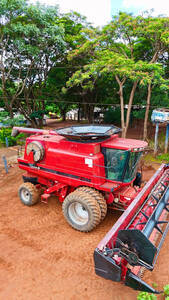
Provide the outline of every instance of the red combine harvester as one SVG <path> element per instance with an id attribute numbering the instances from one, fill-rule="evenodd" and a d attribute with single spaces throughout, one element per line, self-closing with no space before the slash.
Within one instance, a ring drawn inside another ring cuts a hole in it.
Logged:
<path id="1" fill-rule="evenodd" d="M 26 139 L 24 158 L 18 158 L 19 167 L 27 172 L 23 177 L 24 182 L 19 189 L 19 197 L 24 204 L 30 206 L 35 204 L 41 196 L 41 201 L 46 202 L 51 195 L 56 195 L 62 203 L 63 213 L 67 221 L 73 228 L 85 232 L 91 231 L 103 220 L 107 212 L 107 206 L 124 212 L 112 228 L 98 245 L 94 252 L 95 270 L 98 275 L 113 281 L 122 281 L 127 285 L 135 289 L 157 293 L 159 293 L 138 277 L 141 267 L 152 271 L 169 227 L 167 216 L 169 209 L 169 165 L 162 165 L 152 178 L 141 189 L 141 173 L 137 172 L 139 160 L 148 143 L 138 140 L 119 138 L 118 134 L 121 130 L 114 126 L 104 126 L 86 125 L 84 126 L 74 126 L 56 130 L 45 130 L 14 127 L 12 133 L 14 137 L 20 132 L 35 134 Z M 157 239 L 157 232 L 162 236 Z"/>

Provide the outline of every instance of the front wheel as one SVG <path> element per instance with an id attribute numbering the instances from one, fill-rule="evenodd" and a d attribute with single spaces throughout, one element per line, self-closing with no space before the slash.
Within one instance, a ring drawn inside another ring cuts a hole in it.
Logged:
<path id="1" fill-rule="evenodd" d="M 21 201 L 24 205 L 31 206 L 37 203 L 39 198 L 39 192 L 35 186 L 31 183 L 29 182 L 25 182 L 27 183 L 23 183 L 19 188 L 18 193 Z"/>
<path id="2" fill-rule="evenodd" d="M 78 190 L 69 194 L 65 199 L 63 203 L 62 208 L 64 216 L 70 225 L 74 228 L 80 231 L 87 232 L 91 231 L 93 229 L 100 223 L 101 217 L 101 213 L 99 205 L 95 199 L 91 195 L 84 191 L 78 191 Z"/>

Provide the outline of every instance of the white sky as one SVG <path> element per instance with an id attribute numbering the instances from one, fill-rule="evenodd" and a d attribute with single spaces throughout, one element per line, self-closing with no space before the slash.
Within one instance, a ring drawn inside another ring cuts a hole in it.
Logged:
<path id="1" fill-rule="evenodd" d="M 167 16 L 169 16 L 169 1 L 167 0 L 123 0 L 122 2 L 122 6 L 125 8 L 130 9 L 130 8 L 136 9 L 139 11 L 143 11 L 152 9 L 155 11 L 151 14 L 159 16 L 157 15 L 163 14 Z"/>
<path id="2" fill-rule="evenodd" d="M 132 12 L 137 15 L 140 11 L 144 11 L 154 9 L 153 15 L 165 14 L 165 15 L 169 16 L 169 0 L 38 0 L 38 2 L 49 5 L 54 5 L 59 4 L 60 11 L 64 13 L 66 12 L 70 12 L 71 10 L 76 11 L 85 16 L 86 16 L 88 21 L 92 23 L 96 26 L 100 26 L 105 25 L 111 20 L 111 15 L 116 14 L 119 10 L 123 11 L 127 10 L 127 12 Z M 37 0 L 28 0 L 33 3 L 37 2 Z"/>
<path id="3" fill-rule="evenodd" d="M 39 0 L 38 2 L 47 4 L 48 5 L 54 5 L 59 4 L 60 10 L 62 12 L 70 12 L 71 10 L 76 11 L 83 15 L 87 17 L 87 20 L 97 26 L 105 25 L 107 23 L 111 20 L 111 0 L 46 0 L 48 1 L 43 0 Z M 37 2 L 34 0 L 30 1 L 33 2 Z"/>

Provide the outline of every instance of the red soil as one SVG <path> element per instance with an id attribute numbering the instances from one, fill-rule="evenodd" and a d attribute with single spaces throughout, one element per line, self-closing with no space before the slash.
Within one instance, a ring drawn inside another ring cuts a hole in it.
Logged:
<path id="1" fill-rule="evenodd" d="M 17 299 L 28 300 L 40 299 L 79 300 L 83 299 L 104 300 L 123 300 L 128 299 L 132 300 L 136 299 L 137 292 L 119 283 L 109 281 L 95 275 L 93 263 L 93 251 L 99 242 L 119 217 L 120 213 L 109 210 L 105 219 L 95 230 L 90 233 L 81 233 L 72 229 L 67 223 L 62 214 L 61 205 L 54 196 L 50 199 L 48 204 L 40 203 L 30 208 L 23 205 L 20 201 L 17 194 L 18 187 L 22 182 L 22 172 L 15 163 L 9 170 L 9 174 L 6 175 L 3 170 L 0 174 L 0 188 L 1 192 L 0 211 L 0 299 Z M 161 251 L 153 272 L 146 272 L 144 278 L 149 284 L 158 283 L 158 289 L 162 289 L 164 285 L 169 283 L 169 270 L 168 266 L 169 254 L 169 234 L 168 234 Z M 144 176 L 144 180 L 147 181 L 159 166 L 152 166 L 145 169 Z M 0 154 L 4 151 L 1 149 Z M 161 295 L 158 299 L 162 299 Z"/>

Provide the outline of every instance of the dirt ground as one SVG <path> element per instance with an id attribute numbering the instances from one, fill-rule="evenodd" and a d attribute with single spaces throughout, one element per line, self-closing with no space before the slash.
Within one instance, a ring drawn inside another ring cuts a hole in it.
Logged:
<path id="1" fill-rule="evenodd" d="M 0 157 L 5 154 L 9 161 L 12 156 L 11 166 L 7 175 L 2 168 L 2 161 L 0 164 L 0 187 L 1 191 L 0 210 L 0 300 L 16 300 L 20 299 L 24 300 L 47 299 L 85 300 L 90 299 L 95 300 L 134 300 L 139 293 L 121 284 L 106 280 L 95 275 L 93 260 L 93 252 L 98 243 L 113 225 L 120 215 L 119 212 L 109 211 L 105 219 L 95 230 L 90 233 L 81 233 L 72 229 L 65 220 L 62 214 L 61 205 L 54 196 L 51 198 L 48 204 L 40 203 L 32 207 L 26 207 L 20 201 L 17 194 L 18 187 L 22 182 L 22 172 L 15 163 L 14 157 L 16 157 L 17 150 L 15 146 L 13 149 L 0 149 Z M 158 289 L 162 289 L 164 285 L 169 283 L 169 270 L 168 266 L 169 254 L 169 233 L 161 250 L 154 271 L 144 273 L 144 278 L 149 284 L 158 283 Z M 159 166 L 155 164 L 144 168 L 144 180 L 147 181 L 154 173 Z M 160 295 L 158 299 L 164 299 Z"/>

